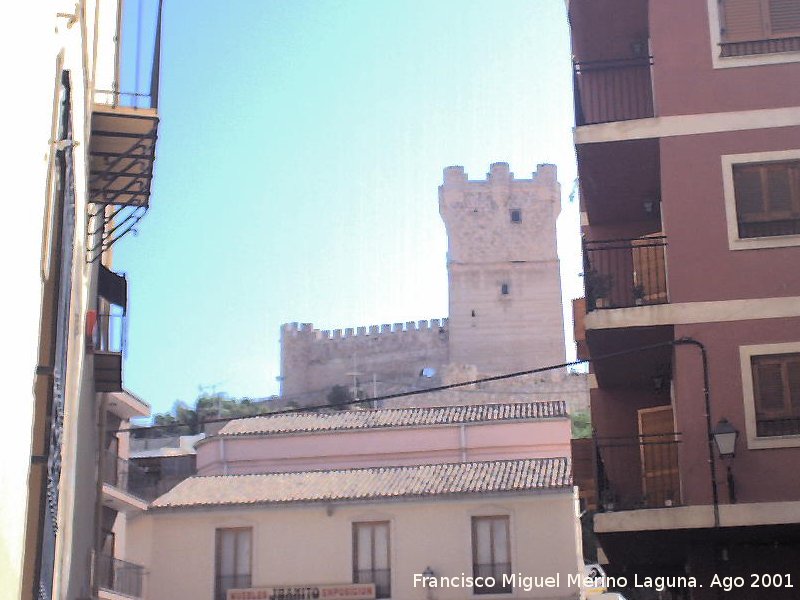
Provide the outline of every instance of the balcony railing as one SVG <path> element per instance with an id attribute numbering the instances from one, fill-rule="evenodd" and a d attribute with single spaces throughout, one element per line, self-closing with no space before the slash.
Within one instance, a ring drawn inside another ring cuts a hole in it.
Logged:
<path id="1" fill-rule="evenodd" d="M 623 438 L 595 438 L 597 455 L 599 507 L 601 511 L 628 510 L 647 508 L 661 508 L 681 505 L 680 478 L 678 455 L 681 433 L 666 433 Z"/>
<path id="2" fill-rule="evenodd" d="M 120 59 L 116 71 L 105 80 L 100 76 L 100 87 L 95 90 L 94 100 L 96 104 L 117 107 L 140 109 L 157 109 L 160 73 L 162 0 L 130 0 L 120 4 L 121 12 L 118 16 L 117 26 L 114 37 Z"/>
<path id="3" fill-rule="evenodd" d="M 733 57 L 758 55 L 800 51 L 800 36 L 735 42 L 724 42 L 720 44 L 720 56 L 725 57 Z"/>
<path id="4" fill-rule="evenodd" d="M 576 122 L 577 126 L 654 117 L 653 92 L 651 74 L 652 56 L 639 58 L 583 62 L 574 62 L 574 83 Z"/>
<path id="5" fill-rule="evenodd" d="M 157 482 L 152 481 L 146 471 L 128 460 L 119 458 L 115 452 L 109 450 L 104 454 L 103 465 L 103 482 L 124 491 L 145 501 L 152 501 L 159 495 Z"/>
<path id="6" fill-rule="evenodd" d="M 89 198 L 94 206 L 87 235 L 87 259 L 94 263 L 118 240 L 133 230 L 148 210 L 154 173 L 155 154 L 159 120 L 157 112 L 158 105 L 161 44 L 162 0 L 136 0 L 119 4 L 122 12 L 117 19 L 117 28 L 102 33 L 104 39 L 114 38 L 117 44 L 118 66 L 113 73 L 105 73 L 96 80 L 90 142 Z"/>
<path id="7" fill-rule="evenodd" d="M 102 314 L 96 316 L 96 322 L 92 330 L 92 348 L 94 355 L 94 370 L 95 388 L 97 392 L 115 392 L 122 391 L 122 368 L 123 356 L 126 345 L 126 321 L 124 315 L 116 315 Z"/>
<path id="8" fill-rule="evenodd" d="M 227 600 L 227 591 L 233 589 L 246 589 L 251 587 L 251 574 L 245 574 L 243 575 L 217 575 L 215 578 L 215 600 Z"/>
<path id="9" fill-rule="evenodd" d="M 96 322 L 93 332 L 93 348 L 95 351 L 119 353 L 124 353 L 126 347 L 127 335 L 127 321 L 125 315 L 119 314 L 98 314 L 96 318 Z"/>
<path id="10" fill-rule="evenodd" d="M 391 597 L 391 569 L 369 569 L 367 570 L 354 570 L 353 575 L 353 579 L 354 583 L 375 583 L 375 588 L 376 598 L 387 598 Z"/>
<path id="11" fill-rule="evenodd" d="M 666 237 L 661 234 L 633 239 L 583 241 L 584 278 L 587 306 L 587 311 L 604 308 L 623 308 L 644 305 L 662 304 L 668 302 L 666 278 L 665 257 Z"/>
<path id="12" fill-rule="evenodd" d="M 144 570 L 142 566 L 112 557 L 101 553 L 97 558 L 97 579 L 98 587 L 104 589 L 135 598 L 142 598 Z"/>
<path id="13" fill-rule="evenodd" d="M 511 563 L 487 563 L 485 564 L 473 564 L 473 574 L 475 578 L 481 577 L 485 579 L 490 577 L 494 579 L 495 585 L 491 586 L 473 587 L 473 594 L 487 594 L 508 593 L 512 592 L 511 580 L 504 580 L 504 575 L 511 576 Z"/>

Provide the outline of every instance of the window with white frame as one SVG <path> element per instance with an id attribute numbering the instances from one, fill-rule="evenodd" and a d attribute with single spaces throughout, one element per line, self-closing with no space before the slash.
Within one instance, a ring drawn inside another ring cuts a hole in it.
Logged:
<path id="1" fill-rule="evenodd" d="M 389 598 L 391 594 L 390 539 L 390 525 L 388 521 L 381 521 L 377 522 L 359 522 L 353 523 L 353 583 L 375 583 L 376 598 Z"/>
<path id="2" fill-rule="evenodd" d="M 792 149 L 721 156 L 723 188 L 729 245 L 730 250 L 787 247 L 800 245 L 800 149 Z"/>
<path id="3" fill-rule="evenodd" d="M 220 528 L 216 530 L 215 575 L 215 600 L 226 600 L 228 589 L 247 588 L 251 586 L 252 551 L 252 527 L 240 527 L 238 528 Z"/>
<path id="4" fill-rule="evenodd" d="M 733 180 L 739 238 L 769 237 L 800 234 L 800 160 L 782 161 L 733 165 Z"/>
<path id="5" fill-rule="evenodd" d="M 800 50 L 800 3 L 796 0 L 719 0 L 720 48 L 720 55 L 724 57 L 735 56 L 747 56 L 796 51 Z"/>
<path id="6" fill-rule="evenodd" d="M 800 434 L 800 353 L 757 355 L 751 357 L 751 365 L 756 434 L 761 438 Z"/>
<path id="7" fill-rule="evenodd" d="M 487 577 L 494 579 L 494 586 L 475 586 L 472 591 L 477 594 L 511 593 L 512 589 L 510 585 L 505 582 L 503 575 L 511 575 L 510 540 L 510 520 L 508 516 L 477 516 L 472 518 L 472 537 L 473 575 L 476 579 L 480 577 L 485 582 Z"/>

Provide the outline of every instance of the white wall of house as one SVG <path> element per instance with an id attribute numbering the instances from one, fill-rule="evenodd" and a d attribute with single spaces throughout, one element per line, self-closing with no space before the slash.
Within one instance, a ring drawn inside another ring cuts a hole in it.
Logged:
<path id="1" fill-rule="evenodd" d="M 456 499 L 439 496 L 421 500 L 339 504 L 234 507 L 163 511 L 151 510 L 129 521 L 127 535 L 127 558 L 146 567 L 145 598 L 149 600 L 213 600 L 215 565 L 215 532 L 217 528 L 252 527 L 252 587 L 352 582 L 352 528 L 355 521 L 390 521 L 391 598 L 406 600 L 434 598 L 440 600 L 475 597 L 470 589 L 437 589 L 429 596 L 422 587 L 415 588 L 413 575 L 430 567 L 437 576 L 472 575 L 471 520 L 473 516 L 508 515 L 510 520 L 512 572 L 525 575 L 554 576 L 561 572 L 561 588 L 515 589 L 513 593 L 489 597 L 553 599 L 577 598 L 580 590 L 566 585 L 567 574 L 581 572 L 576 494 L 571 490 L 489 496 L 477 495 Z"/>
<path id="2" fill-rule="evenodd" d="M 34 394 L 39 351 L 43 287 L 49 269 L 59 268 L 46 262 L 51 236 L 52 185 L 55 125 L 58 121 L 58 93 L 62 69 L 70 72 L 76 209 L 69 329 L 68 369 L 65 393 L 65 414 L 56 563 L 55 594 L 65 599 L 89 596 L 90 550 L 94 540 L 94 518 L 96 435 L 96 407 L 91 365 L 85 354 L 84 329 L 85 315 L 93 298 L 97 266 L 85 263 L 87 197 L 88 119 L 91 113 L 92 77 L 96 54 L 114 53 L 112 37 L 95 43 L 95 23 L 102 10 L 116 12 L 117 0 L 80 2 L 17 2 L 7 8 L 4 33 L 0 38 L 0 53 L 5 56 L 3 77 L 6 84 L 1 103 L 6 118 L 1 152 L 4 192 L 11 202 L 5 219 L 0 219 L 0 244 L 5 260 L 3 278 L 10 293 L 0 296 L 0 311 L 3 333 L 0 349 L 3 359 L 4 389 L 10 401 L 5 403 L 3 417 L 11 425 L 0 439 L 0 478 L 4 490 L 0 498 L 0 580 L 7 597 L 31 596 L 32 581 L 23 581 L 23 555 L 36 547 L 35 532 L 26 526 L 29 505 L 38 501 L 38 489 L 29 489 L 36 410 Z"/>

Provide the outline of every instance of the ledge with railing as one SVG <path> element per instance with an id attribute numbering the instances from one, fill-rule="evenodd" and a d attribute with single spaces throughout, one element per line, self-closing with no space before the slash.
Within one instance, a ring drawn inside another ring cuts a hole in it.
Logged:
<path id="1" fill-rule="evenodd" d="M 483 564 L 473 563 L 473 574 L 476 579 L 479 577 L 485 582 L 487 578 L 493 578 L 494 585 L 475 586 L 473 589 L 473 594 L 486 594 L 509 593 L 513 592 L 510 578 L 511 572 L 511 564 L 507 562 L 503 563 L 487 563 Z"/>
<path id="2" fill-rule="evenodd" d="M 97 570 L 97 584 L 99 588 L 135 598 L 141 598 L 143 590 L 144 570 L 142 566 L 103 554 L 98 554 L 96 558 Z"/>
<path id="3" fill-rule="evenodd" d="M 391 595 L 391 569 L 369 569 L 365 570 L 353 570 L 353 579 L 354 583 L 373 583 L 375 587 L 376 598 L 389 598 Z"/>
<path id="4" fill-rule="evenodd" d="M 227 594 L 228 590 L 237 589 L 246 589 L 251 587 L 252 583 L 252 579 L 250 574 L 243 574 L 239 575 L 216 575 L 215 580 L 215 591 L 214 600 L 227 600 Z"/>
<path id="5" fill-rule="evenodd" d="M 95 391 L 100 392 L 115 392 L 122 391 L 122 369 L 123 357 L 126 346 L 126 320 L 124 315 L 95 314 L 88 316 L 91 332 L 91 340 L 90 349 L 94 356 L 94 369 Z"/>
<path id="6" fill-rule="evenodd" d="M 594 437 L 597 456 L 597 478 L 599 511 L 633 510 L 647 508 L 663 508 L 681 505 L 680 476 L 678 455 L 682 434 L 675 432 L 670 433 L 643 435 L 631 437 Z"/>
<path id="7" fill-rule="evenodd" d="M 641 238 L 583 241 L 584 281 L 588 312 L 603 308 L 624 308 L 645 305 L 668 303 L 665 262 L 666 235 L 652 235 Z"/>
<path id="8" fill-rule="evenodd" d="M 780 38 L 762 39 L 747 41 L 725 42 L 720 43 L 720 57 L 733 57 L 758 55 L 800 51 L 800 36 L 789 36 Z"/>
<path id="9" fill-rule="evenodd" d="M 654 117 L 653 91 L 651 78 L 652 56 L 633 58 L 610 60 L 574 62 L 573 67 L 576 120 L 577 126 Z"/>
<path id="10" fill-rule="evenodd" d="M 125 315 L 121 314 L 110 314 L 100 313 L 93 316 L 95 320 L 94 326 L 92 329 L 92 346 L 93 350 L 99 352 L 124 353 L 126 348 L 127 338 L 127 320 Z"/>
<path id="11" fill-rule="evenodd" d="M 103 458 L 103 482 L 124 491 L 145 501 L 152 501 L 159 495 L 157 482 L 151 480 L 148 473 L 142 468 L 127 460 L 120 458 L 113 450 L 107 450 Z"/>

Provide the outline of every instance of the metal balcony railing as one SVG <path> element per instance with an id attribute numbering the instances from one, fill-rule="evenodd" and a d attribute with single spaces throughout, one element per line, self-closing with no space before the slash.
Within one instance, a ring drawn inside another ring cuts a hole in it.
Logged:
<path id="1" fill-rule="evenodd" d="M 118 457 L 115 452 L 107 450 L 103 458 L 103 482 L 124 491 L 145 501 L 152 501 L 159 495 L 157 482 L 151 480 L 147 472 L 130 461 Z"/>
<path id="2" fill-rule="evenodd" d="M 473 574 L 475 578 L 482 577 L 484 582 L 488 578 L 493 578 L 495 585 L 489 586 L 473 587 L 474 594 L 486 594 L 509 593 L 513 590 L 509 579 L 508 578 L 511 574 L 511 563 L 487 563 L 485 564 L 473 564 Z"/>
<path id="3" fill-rule="evenodd" d="M 144 570 L 142 566 L 122 560 L 100 553 L 97 557 L 97 587 L 135 598 L 142 598 Z"/>
<path id="4" fill-rule="evenodd" d="M 673 432 L 632 437 L 594 438 L 597 455 L 597 477 L 599 509 L 603 511 L 628 510 L 647 508 L 661 508 L 681 505 L 680 476 L 678 457 L 682 434 Z"/>
<path id="5" fill-rule="evenodd" d="M 652 56 L 635 58 L 612 60 L 577 62 L 573 63 L 576 122 L 577 126 L 654 117 L 653 91 L 651 76 Z"/>
<path id="6" fill-rule="evenodd" d="M 103 352 L 124 353 L 126 348 L 127 338 L 127 320 L 124 314 L 98 314 L 96 324 L 93 331 L 93 350 Z"/>
<path id="7" fill-rule="evenodd" d="M 118 68 L 114 75 L 114 80 L 105 82 L 106 86 L 114 89 L 95 89 L 94 102 L 104 106 L 140 109 L 157 109 L 160 68 L 162 0 L 130 0 L 119 4 L 123 11 L 119 16 L 119 27 L 116 32 L 117 50 L 120 57 Z"/>
<path id="8" fill-rule="evenodd" d="M 800 36 L 733 42 L 726 42 L 720 43 L 720 56 L 725 57 L 732 57 L 770 54 L 786 52 L 795 52 L 800 50 Z"/>
<path id="9" fill-rule="evenodd" d="M 665 262 L 666 237 L 661 234 L 633 239 L 583 241 L 584 282 L 588 312 L 602 308 L 623 308 L 644 305 L 668 303 Z"/>
<path id="10" fill-rule="evenodd" d="M 251 574 L 245 574 L 243 575 L 217 575 L 215 578 L 215 600 L 227 600 L 227 591 L 233 589 L 246 589 L 251 587 Z"/>
<path id="11" fill-rule="evenodd" d="M 376 598 L 387 598 L 391 597 L 391 569 L 368 569 L 366 570 L 354 570 L 353 575 L 353 579 L 354 583 L 375 583 L 375 588 Z"/>

